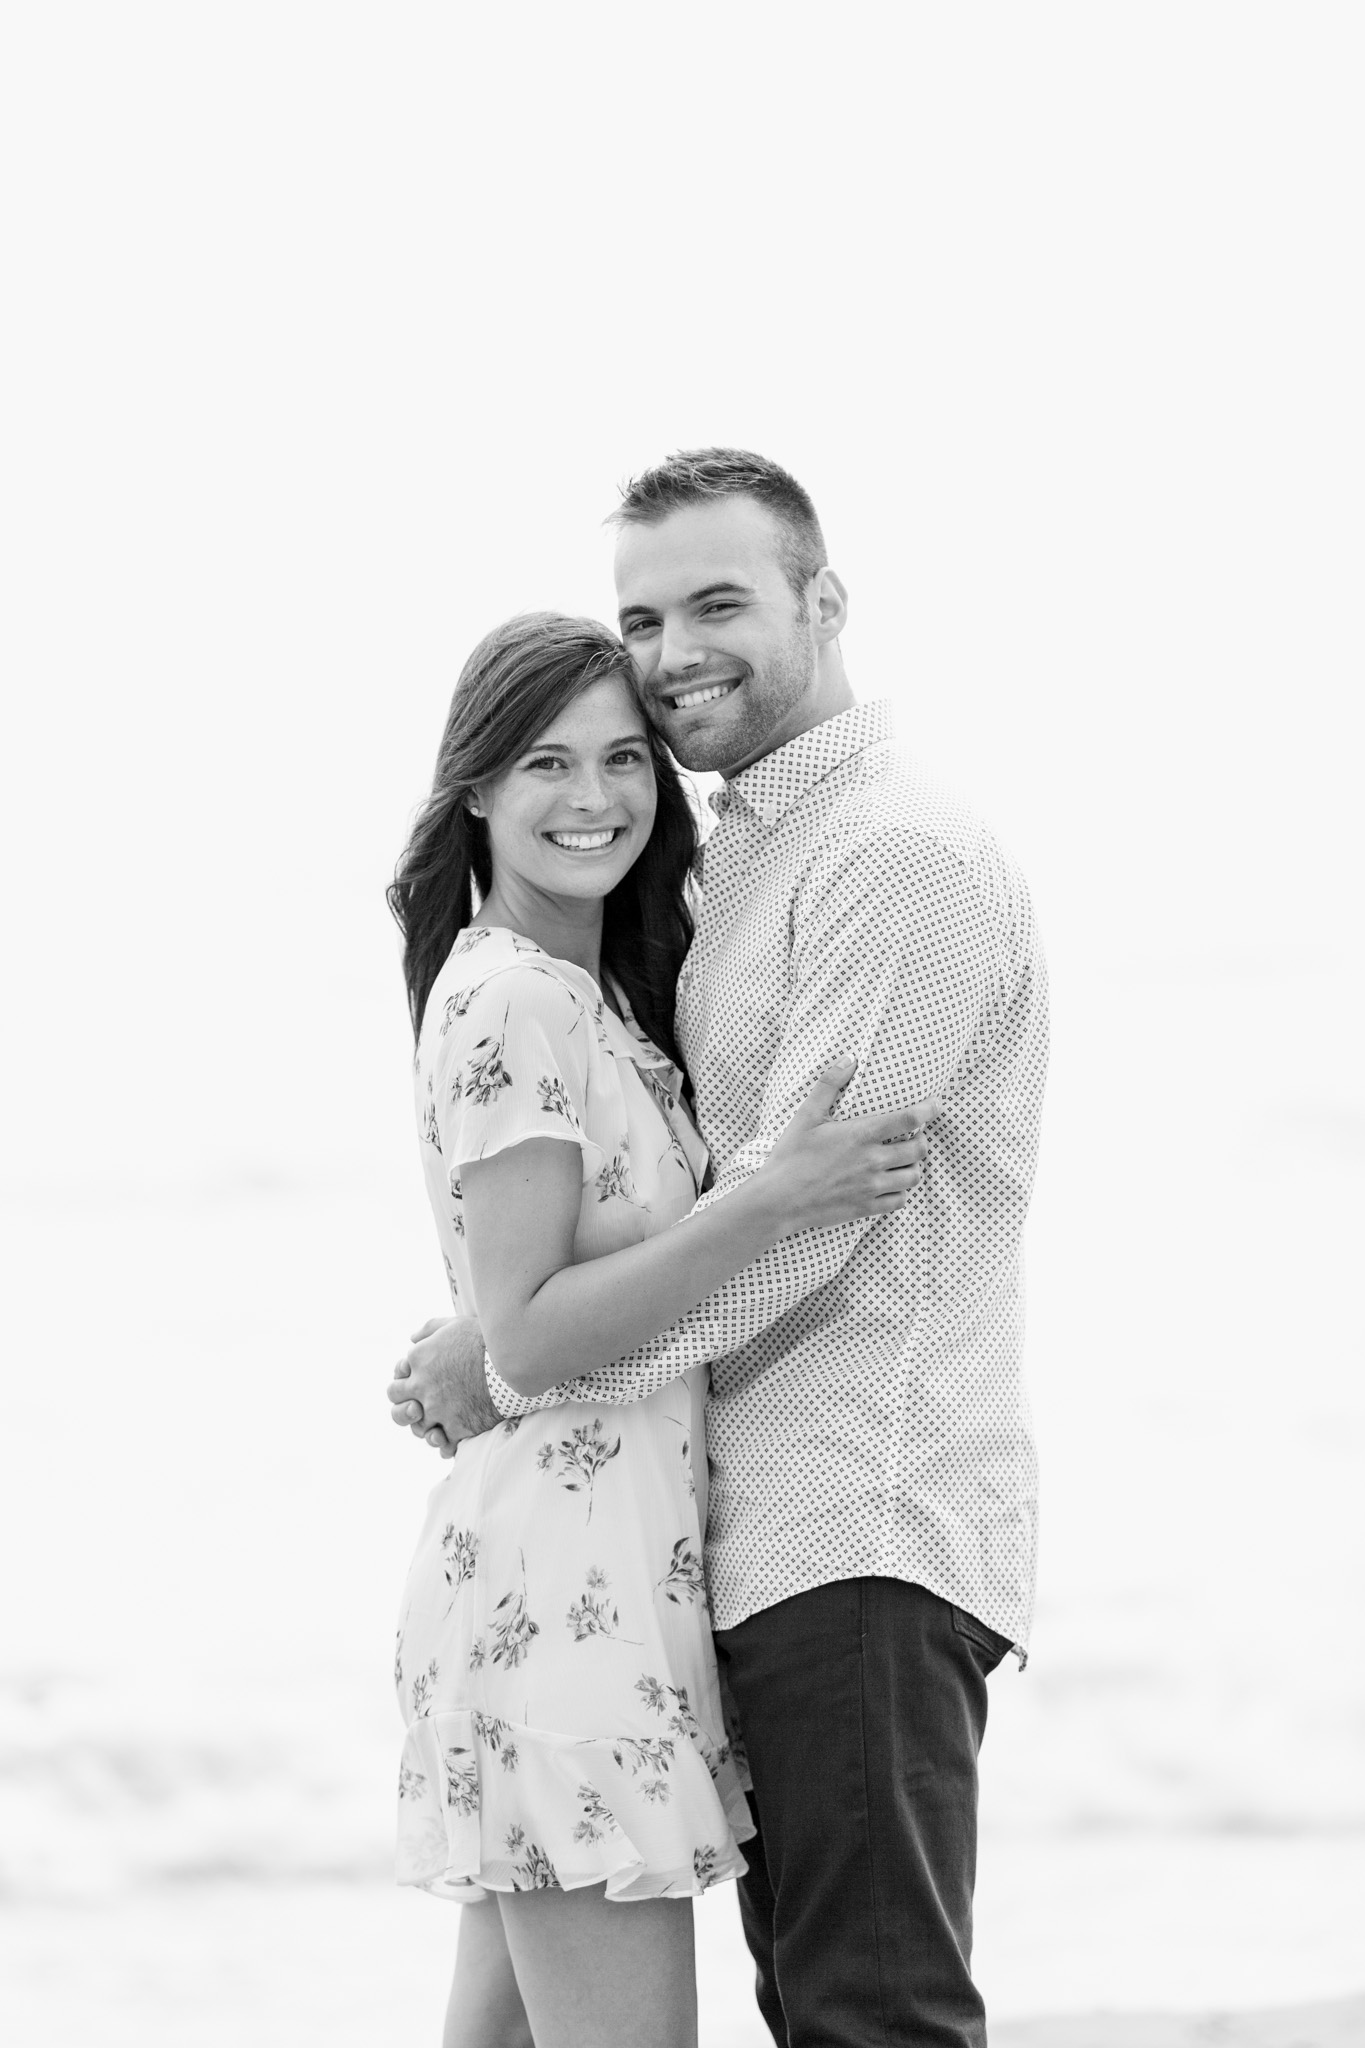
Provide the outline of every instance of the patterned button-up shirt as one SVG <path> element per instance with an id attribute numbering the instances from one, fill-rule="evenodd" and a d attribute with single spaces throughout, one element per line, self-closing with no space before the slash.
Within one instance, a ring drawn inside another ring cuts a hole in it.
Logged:
<path id="1" fill-rule="evenodd" d="M 717 1179 L 703 1203 L 717 1201 L 759 1167 L 818 1072 L 844 1051 L 860 1062 L 840 1108 L 852 1114 L 940 1098 L 924 1181 L 899 1213 L 788 1237 L 673 1326 L 624 1360 L 528 1401 L 489 1368 L 489 1390 L 507 1415 L 565 1400 L 632 1401 L 703 1360 L 713 1365 L 707 1436 L 712 1470 L 706 1568 L 718 1628 L 819 1584 L 870 1574 L 920 1583 L 1024 1647 L 1030 1627 L 1036 1547 L 1036 1464 L 1021 1367 L 1024 1320 L 1021 1237 L 1032 1184 L 1047 1056 L 1046 970 L 1022 875 L 980 821 L 892 742 L 887 706 L 873 703 L 822 723 L 738 774 L 714 800 L 720 821 L 704 846 L 701 918 L 678 987 L 678 1030 Z"/>

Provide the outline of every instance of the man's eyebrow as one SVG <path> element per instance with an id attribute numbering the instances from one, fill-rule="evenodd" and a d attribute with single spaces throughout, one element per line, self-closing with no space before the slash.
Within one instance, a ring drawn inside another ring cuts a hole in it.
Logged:
<path id="1" fill-rule="evenodd" d="M 689 605 L 697 604 L 709 598 L 724 594 L 751 595 L 751 587 L 735 581 L 721 581 L 703 587 L 688 594 L 684 602 Z M 657 615 L 657 607 L 635 605 L 623 608 L 618 615 L 621 622 L 638 617 Z"/>

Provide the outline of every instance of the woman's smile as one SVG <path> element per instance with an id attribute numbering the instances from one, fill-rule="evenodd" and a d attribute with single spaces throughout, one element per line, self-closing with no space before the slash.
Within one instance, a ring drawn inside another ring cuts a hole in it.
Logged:
<path id="1" fill-rule="evenodd" d="M 544 835 L 555 845 L 564 850 L 578 853 L 600 851 L 610 846 L 629 828 L 625 826 L 615 826 L 591 831 L 579 830 L 550 830 Z"/>

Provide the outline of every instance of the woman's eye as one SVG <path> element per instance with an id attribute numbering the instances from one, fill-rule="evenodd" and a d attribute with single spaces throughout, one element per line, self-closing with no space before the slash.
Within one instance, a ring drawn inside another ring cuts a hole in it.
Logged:
<path id="1" fill-rule="evenodd" d="M 556 757 L 546 756 L 534 757 L 525 764 L 528 769 L 539 769 L 543 768 L 554 769 L 559 767 L 560 763 Z"/>
<path id="2" fill-rule="evenodd" d="M 643 750 L 632 747 L 618 750 L 608 759 L 614 764 L 637 765 L 641 763 L 644 758 Z"/>

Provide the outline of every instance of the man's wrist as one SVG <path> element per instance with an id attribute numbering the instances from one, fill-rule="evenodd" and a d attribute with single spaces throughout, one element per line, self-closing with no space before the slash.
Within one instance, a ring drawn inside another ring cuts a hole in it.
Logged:
<path id="1" fill-rule="evenodd" d="M 532 1400 L 522 1395 L 502 1377 L 485 1349 L 484 1358 L 484 1379 L 489 1399 L 501 1419 L 519 1418 L 533 1412 L 534 1404 Z"/>

